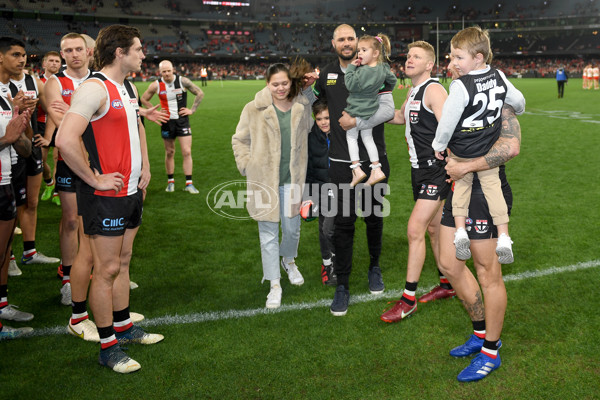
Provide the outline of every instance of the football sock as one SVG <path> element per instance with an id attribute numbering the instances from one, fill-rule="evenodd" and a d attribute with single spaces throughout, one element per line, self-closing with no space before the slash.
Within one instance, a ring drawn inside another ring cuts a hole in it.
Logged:
<path id="1" fill-rule="evenodd" d="M 415 295 L 418 284 L 418 280 L 417 282 L 406 282 L 405 287 L 401 300 L 403 301 L 407 304 L 411 306 L 415 305 Z"/>
<path id="2" fill-rule="evenodd" d="M 36 252 L 35 245 L 35 241 L 24 241 L 23 244 L 23 256 L 26 258 L 32 257 Z"/>
<path id="3" fill-rule="evenodd" d="M 108 348 L 114 345 L 118 344 L 118 342 L 115 335 L 114 330 L 112 325 L 105 327 L 97 327 L 100 339 L 101 349 L 103 350 Z"/>
<path id="4" fill-rule="evenodd" d="M 70 271 L 72 266 L 67 266 L 63 265 L 62 268 L 63 273 L 62 284 L 63 285 L 70 282 Z"/>
<path id="5" fill-rule="evenodd" d="M 497 340 L 491 341 L 485 340 L 481 350 L 482 353 L 494 359 L 497 358 L 498 351 L 499 345 L 499 339 Z"/>
<path id="6" fill-rule="evenodd" d="M 323 260 L 323 265 L 326 266 L 330 266 L 332 263 L 332 259 L 330 258 L 328 259 L 323 259 L 322 262 Z"/>
<path id="7" fill-rule="evenodd" d="M 129 307 L 126 307 L 125 309 L 118 311 L 113 311 L 114 328 L 115 332 L 120 333 L 124 332 L 131 328 L 133 324 L 130 318 Z"/>
<path id="8" fill-rule="evenodd" d="M 0 309 L 4 308 L 4 307 L 8 306 L 7 295 L 7 285 L 0 285 Z"/>
<path id="9" fill-rule="evenodd" d="M 72 309 L 71 324 L 74 325 L 87 319 L 89 319 L 89 316 L 87 312 L 86 301 L 84 300 L 85 301 L 78 302 L 72 301 Z"/>
<path id="10" fill-rule="evenodd" d="M 443 275 L 439 269 L 438 268 L 438 272 L 440 281 L 440 286 L 444 289 L 448 290 L 452 290 L 452 287 L 447 278 Z"/>
<path id="11" fill-rule="evenodd" d="M 49 179 L 44 179 L 45 184 L 48 186 L 52 186 L 54 183 L 54 182 L 53 178 L 47 178 Z"/>
<path id="12" fill-rule="evenodd" d="M 482 321 L 472 321 L 473 328 L 474 332 L 474 335 L 481 339 L 485 339 L 486 329 L 485 320 L 480 320 Z"/>
<path id="13" fill-rule="evenodd" d="M 274 280 L 270 280 L 270 284 L 271 288 L 272 288 L 277 285 L 277 286 L 281 286 L 280 283 L 280 279 L 272 279 Z"/>

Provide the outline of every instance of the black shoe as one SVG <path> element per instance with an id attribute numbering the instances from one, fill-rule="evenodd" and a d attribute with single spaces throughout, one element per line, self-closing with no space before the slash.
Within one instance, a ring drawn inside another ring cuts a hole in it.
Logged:
<path id="1" fill-rule="evenodd" d="M 334 272 L 333 264 L 332 264 L 328 266 L 326 266 L 322 265 L 322 283 L 329 286 L 337 286 L 337 276 Z"/>
<path id="2" fill-rule="evenodd" d="M 369 291 L 373 294 L 379 294 L 383 293 L 385 288 L 384 283 L 382 277 L 381 270 L 379 266 L 375 266 L 368 270 Z"/>
<path id="3" fill-rule="evenodd" d="M 342 316 L 346 315 L 348 307 L 349 299 L 349 290 L 344 287 L 343 285 L 339 285 L 336 290 L 333 301 L 330 307 L 331 313 L 335 316 Z"/>

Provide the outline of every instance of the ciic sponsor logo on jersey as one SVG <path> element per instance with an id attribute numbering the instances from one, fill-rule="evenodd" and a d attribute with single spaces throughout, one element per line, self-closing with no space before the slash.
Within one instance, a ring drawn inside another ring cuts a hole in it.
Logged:
<path id="1" fill-rule="evenodd" d="M 167 91 L 165 90 L 163 90 L 159 92 L 159 95 L 163 95 L 163 96 L 167 94 Z"/>
<path id="2" fill-rule="evenodd" d="M 483 220 L 477 219 L 476 221 L 475 219 L 475 224 L 474 226 L 477 233 L 481 233 L 482 234 L 487 233 L 489 229 L 488 220 Z"/>
<path id="3" fill-rule="evenodd" d="M 11 119 L 12 117 L 12 111 L 10 110 L 1 110 L 0 113 L 0 115 L 8 119 Z"/>
<path id="4" fill-rule="evenodd" d="M 73 90 L 69 89 L 63 89 L 61 93 L 62 95 L 63 96 L 68 97 L 72 96 L 73 92 Z"/>
<path id="5" fill-rule="evenodd" d="M 433 196 L 437 195 L 438 191 L 438 186 L 436 185 L 428 185 L 427 188 L 427 195 L 432 196 Z"/>
<path id="6" fill-rule="evenodd" d="M 419 118 L 418 111 L 410 111 L 409 115 L 410 121 L 411 123 L 416 124 L 419 122 Z"/>
<path id="7" fill-rule="evenodd" d="M 111 106 L 115 109 L 121 109 L 123 108 L 123 104 L 121 100 L 119 99 L 114 99 L 113 101 L 112 99 Z"/>

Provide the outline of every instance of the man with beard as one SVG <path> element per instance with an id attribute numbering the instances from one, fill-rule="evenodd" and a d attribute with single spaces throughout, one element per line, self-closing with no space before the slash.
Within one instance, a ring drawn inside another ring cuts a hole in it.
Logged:
<path id="1" fill-rule="evenodd" d="M 356 126 L 359 130 L 373 128 L 373 135 L 383 172 L 388 178 L 390 170 L 386 153 L 383 122 L 390 120 L 394 115 L 394 105 L 392 95 L 393 87 L 385 87 L 380 91 L 378 111 L 367 121 L 352 117 L 344 112 L 347 105 L 348 92 L 344 80 L 346 68 L 355 59 L 357 50 L 357 38 L 354 29 L 350 25 L 342 24 L 336 28 L 333 34 L 332 45 L 338 58 L 323 68 L 314 87 L 316 97 L 327 101 L 330 115 L 331 125 L 329 157 L 330 161 L 329 174 L 330 182 L 337 186 L 334 195 L 337 200 L 337 214 L 335 218 L 334 247 L 336 251 L 334 269 L 338 279 L 338 285 L 330 310 L 334 316 L 342 316 L 346 314 L 349 300 L 349 279 L 352 266 L 352 259 L 358 191 L 361 197 L 362 213 L 365 222 L 370 261 L 368 273 L 369 289 L 372 294 L 380 294 L 385 290 L 379 263 L 383 228 L 384 198 L 387 187 L 387 179 L 372 187 L 357 186 L 351 189 L 352 171 L 349 167 L 351 163 L 346 138 L 346 130 Z M 359 150 L 360 160 L 368 159 L 364 145 L 359 140 Z"/>

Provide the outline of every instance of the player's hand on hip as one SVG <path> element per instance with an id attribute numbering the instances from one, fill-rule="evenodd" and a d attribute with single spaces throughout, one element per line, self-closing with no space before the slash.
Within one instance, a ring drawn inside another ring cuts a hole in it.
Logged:
<path id="1" fill-rule="evenodd" d="M 96 179 L 96 183 L 94 186 L 95 189 L 101 191 L 107 191 L 114 190 L 116 193 L 120 192 L 124 185 L 124 180 L 123 182 L 124 175 L 118 172 L 114 172 L 106 174 L 99 174 L 97 170 L 94 170 L 95 175 Z"/>
<path id="2" fill-rule="evenodd" d="M 193 114 L 193 113 L 190 109 L 186 107 L 183 107 L 179 109 L 179 116 L 188 116 Z"/>

